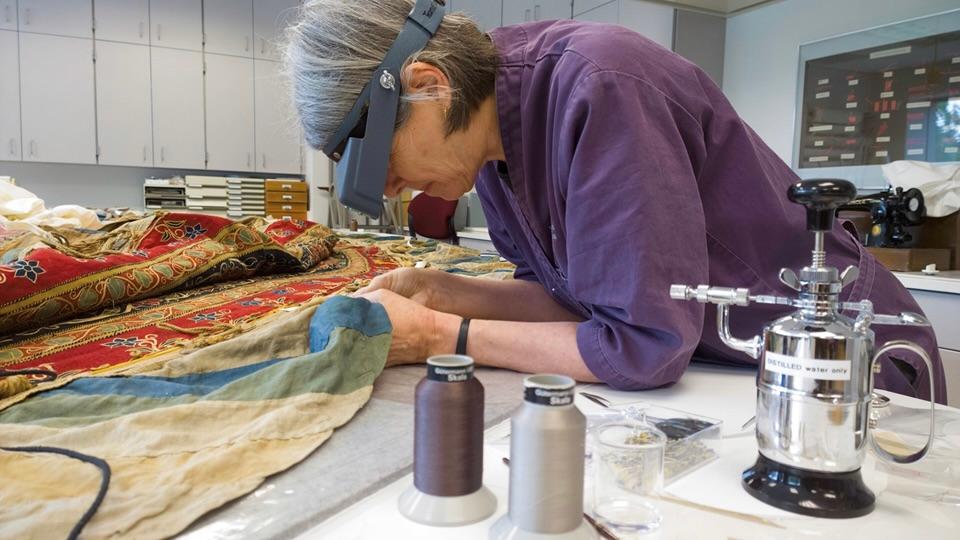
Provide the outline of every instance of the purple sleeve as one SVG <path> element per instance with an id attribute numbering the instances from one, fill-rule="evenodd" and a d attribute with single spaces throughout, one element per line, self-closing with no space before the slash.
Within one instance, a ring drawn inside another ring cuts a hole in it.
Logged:
<path id="1" fill-rule="evenodd" d="M 565 219 L 569 287 L 574 296 L 589 308 L 592 317 L 577 327 L 578 348 L 589 369 L 601 380 L 619 389 L 646 389 L 676 382 L 685 370 L 700 339 L 704 316 L 703 305 L 669 299 L 670 283 L 699 284 L 709 280 L 705 220 L 697 183 L 698 169 L 706 154 L 700 122 L 672 99 L 637 77 L 606 71 L 586 76 L 572 93 L 564 109 L 558 151 L 563 163 L 559 174 L 567 203 Z"/>
<path id="2" fill-rule="evenodd" d="M 498 213 L 497 206 L 492 199 L 486 189 L 477 189 L 482 205 L 489 235 L 494 246 L 500 255 L 516 266 L 513 278 L 538 282 L 539 280 L 524 259 L 521 252 L 511 237 Z"/>

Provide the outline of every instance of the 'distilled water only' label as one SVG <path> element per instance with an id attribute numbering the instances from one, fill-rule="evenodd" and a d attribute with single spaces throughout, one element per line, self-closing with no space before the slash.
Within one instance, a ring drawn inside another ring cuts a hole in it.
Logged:
<path id="1" fill-rule="evenodd" d="M 765 369 L 775 373 L 791 376 L 807 377 L 822 380 L 851 380 L 851 360 L 838 360 L 795 357 L 777 353 L 767 352 L 765 356 Z"/>

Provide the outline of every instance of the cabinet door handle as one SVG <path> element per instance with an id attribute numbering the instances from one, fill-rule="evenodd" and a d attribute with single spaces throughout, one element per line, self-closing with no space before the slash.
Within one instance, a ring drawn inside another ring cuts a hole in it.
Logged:
<path id="1" fill-rule="evenodd" d="M 261 54 L 265 54 L 266 45 L 266 41 L 265 38 L 260 38 L 261 44 Z"/>
<path id="2" fill-rule="evenodd" d="M 161 41 L 162 29 L 162 25 L 158 23 L 157 26 L 157 40 L 160 41 Z"/>
<path id="3" fill-rule="evenodd" d="M 144 164 L 147 160 L 147 147 L 148 146 L 144 145 L 142 154 Z"/>
<path id="4" fill-rule="evenodd" d="M 251 160 L 251 153 L 249 152 L 247 152 L 247 168 L 249 169 L 251 166 L 252 165 Z"/>
<path id="5" fill-rule="evenodd" d="M 534 7 L 534 20 L 539 22 L 540 18 L 540 7 L 542 7 L 538 4 L 537 3 Z"/>
<path id="6" fill-rule="evenodd" d="M 11 10 L 11 6 L 9 4 L 4 7 L 5 17 L 5 22 L 9 23 L 12 22 Z"/>
<path id="7" fill-rule="evenodd" d="M 160 151 L 160 159 L 162 163 L 165 162 L 165 147 L 163 146 L 161 146 Z"/>
<path id="8" fill-rule="evenodd" d="M 244 48 L 245 52 L 249 52 L 250 48 L 250 38 L 249 36 L 245 36 L 245 46 Z"/>
<path id="9" fill-rule="evenodd" d="M 143 21 L 140 21 L 138 25 L 138 29 L 139 37 L 142 38 L 144 37 L 144 32 L 145 26 Z"/>
<path id="10" fill-rule="evenodd" d="M 266 161 L 266 155 L 265 152 L 262 156 L 262 168 L 265 172 L 267 166 Z"/>
<path id="11" fill-rule="evenodd" d="M 525 9 L 524 14 L 524 21 L 527 22 L 531 20 L 531 10 L 529 9 Z"/>
<path id="12" fill-rule="evenodd" d="M 25 11 L 25 24 L 29 26 L 31 19 L 31 8 L 26 8 Z"/>
<path id="13" fill-rule="evenodd" d="M 285 194 L 281 196 L 282 200 L 292 200 L 293 198 L 293 196 L 288 194 Z"/>
<path id="14" fill-rule="evenodd" d="M 15 140 L 14 138 L 10 138 L 9 144 L 10 154 L 13 155 L 16 153 Z"/>
<path id="15" fill-rule="evenodd" d="M 36 156 L 37 154 L 37 145 L 35 140 L 31 140 L 30 143 L 30 155 L 32 156 Z"/>

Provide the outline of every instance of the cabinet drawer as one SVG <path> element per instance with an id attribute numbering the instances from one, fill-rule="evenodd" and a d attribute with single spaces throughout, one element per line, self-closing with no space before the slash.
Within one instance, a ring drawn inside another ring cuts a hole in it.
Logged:
<path id="1" fill-rule="evenodd" d="M 301 203 L 305 204 L 308 202 L 307 193 L 303 191 L 295 192 L 294 191 L 284 192 L 269 191 L 266 195 L 266 201 L 273 203 Z"/>
<path id="2" fill-rule="evenodd" d="M 289 192 L 307 192 L 307 183 L 295 180 L 266 180 L 266 191 Z"/>
<path id="3" fill-rule="evenodd" d="M 307 210 L 307 205 L 303 203 L 274 203 L 268 202 L 266 206 L 267 212 L 269 214 L 284 213 L 305 213 Z"/>
<path id="4" fill-rule="evenodd" d="M 271 217 L 275 219 L 289 219 L 304 220 L 304 221 L 308 219 L 306 212 L 298 212 L 276 213 L 267 212 L 267 216 Z"/>

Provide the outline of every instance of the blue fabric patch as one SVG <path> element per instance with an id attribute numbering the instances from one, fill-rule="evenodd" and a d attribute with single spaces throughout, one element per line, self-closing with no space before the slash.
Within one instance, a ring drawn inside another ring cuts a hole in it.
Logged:
<path id="1" fill-rule="evenodd" d="M 392 326 L 385 309 L 382 305 L 368 301 L 367 299 L 344 296 L 335 296 L 328 299 L 315 310 L 310 323 L 309 334 L 309 350 L 313 353 L 320 352 L 328 346 L 331 334 L 336 327 L 353 329 L 369 337 L 392 332 Z"/>
<path id="2" fill-rule="evenodd" d="M 124 395 L 159 398 L 189 395 L 206 395 L 230 383 L 282 361 L 275 359 L 244 366 L 211 372 L 191 374 L 178 377 L 135 376 L 127 377 L 82 378 L 74 381 L 61 388 L 46 392 L 39 396 L 44 398 L 53 397 L 63 393 L 69 393 L 87 395 Z"/>

